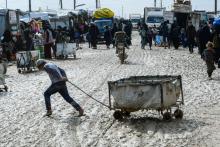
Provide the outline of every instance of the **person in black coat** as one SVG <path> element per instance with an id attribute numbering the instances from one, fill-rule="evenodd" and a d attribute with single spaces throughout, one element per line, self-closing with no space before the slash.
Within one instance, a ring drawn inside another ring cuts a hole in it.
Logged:
<path id="1" fill-rule="evenodd" d="M 125 24 L 124 31 L 128 37 L 127 42 L 127 43 L 130 47 L 131 43 L 131 29 L 129 25 L 130 24 Z"/>
<path id="2" fill-rule="evenodd" d="M 118 30 L 117 24 L 115 22 L 112 29 L 112 36 L 115 36 L 115 34 Z"/>
<path id="3" fill-rule="evenodd" d="M 179 45 L 179 39 L 180 31 L 180 27 L 175 23 L 174 23 L 171 28 L 171 38 L 175 49 L 178 49 Z"/>
<path id="4" fill-rule="evenodd" d="M 109 47 L 112 41 L 112 37 L 111 30 L 110 31 L 109 26 L 106 26 L 105 28 L 104 37 L 107 48 L 107 49 L 111 48 Z"/>
<path id="5" fill-rule="evenodd" d="M 206 48 L 206 43 L 207 45 L 208 41 L 211 41 L 211 34 L 209 26 L 206 24 L 205 25 L 200 27 L 201 28 L 197 31 L 197 35 L 199 47 L 199 53 L 201 56 L 203 52 Z"/>
<path id="6" fill-rule="evenodd" d="M 91 25 L 89 29 L 89 33 L 91 38 L 90 37 L 91 41 L 91 44 L 93 49 L 97 49 L 97 38 L 99 34 L 99 31 L 97 26 L 93 23 L 91 23 Z"/>
<path id="7" fill-rule="evenodd" d="M 189 25 L 186 32 L 188 42 L 189 52 L 192 53 L 193 53 L 193 49 L 195 44 L 196 30 L 194 26 L 193 27 L 192 23 L 189 23 Z"/>
<path id="8" fill-rule="evenodd" d="M 3 35 L 4 38 L 3 39 L 1 42 L 3 45 L 2 44 L 3 50 L 3 55 L 6 56 L 7 60 L 9 61 L 13 60 L 11 59 L 12 55 L 14 43 L 14 40 L 13 40 L 11 32 L 9 30 L 5 30 L 4 34 Z"/>
<path id="9" fill-rule="evenodd" d="M 111 31 L 112 35 L 112 38 L 116 35 L 114 34 L 119 30 L 116 23 L 115 22 Z M 115 41 L 116 40 L 112 39 L 112 44 L 113 42 L 113 49 L 115 46 Z"/>
<path id="10" fill-rule="evenodd" d="M 212 74 L 213 72 L 216 68 L 214 64 L 215 54 L 215 50 L 213 49 L 214 45 L 212 42 L 208 42 L 206 46 L 207 46 L 207 49 L 204 50 L 203 55 L 203 59 L 206 63 L 207 67 L 207 73 L 210 80 L 212 79 Z"/>

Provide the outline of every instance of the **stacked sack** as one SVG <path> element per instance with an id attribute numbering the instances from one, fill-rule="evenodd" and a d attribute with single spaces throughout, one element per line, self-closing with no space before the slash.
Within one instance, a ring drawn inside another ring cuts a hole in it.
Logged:
<path id="1" fill-rule="evenodd" d="M 93 15 L 93 17 L 97 19 L 104 18 L 112 18 L 114 16 L 114 12 L 111 10 L 107 8 L 102 8 L 97 10 L 96 10 Z"/>

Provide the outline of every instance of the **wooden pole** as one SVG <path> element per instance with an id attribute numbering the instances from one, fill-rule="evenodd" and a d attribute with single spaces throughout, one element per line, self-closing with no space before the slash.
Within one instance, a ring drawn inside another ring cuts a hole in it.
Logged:
<path id="1" fill-rule="evenodd" d="M 217 0 L 215 0 L 215 15 L 217 15 Z"/>
<path id="2" fill-rule="evenodd" d="M 156 0 L 154 0 L 154 7 L 156 7 Z"/>
<path id="3" fill-rule="evenodd" d="M 8 4 L 7 0 L 6 1 L 6 9 L 9 7 L 7 6 Z"/>

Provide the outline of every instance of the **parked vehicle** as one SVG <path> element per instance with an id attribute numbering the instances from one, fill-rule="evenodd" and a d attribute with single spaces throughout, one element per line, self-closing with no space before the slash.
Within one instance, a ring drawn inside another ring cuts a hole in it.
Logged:
<path id="1" fill-rule="evenodd" d="M 153 27 L 154 25 L 158 28 L 159 28 L 161 24 L 164 20 L 164 14 L 165 8 L 148 7 L 145 7 L 144 10 L 144 18 L 145 22 L 149 27 Z"/>
<path id="2" fill-rule="evenodd" d="M 132 24 L 133 29 L 138 29 L 139 25 L 138 27 L 138 23 L 142 22 L 141 21 L 141 14 L 131 14 L 130 13 L 129 18 Z"/>
<path id="3" fill-rule="evenodd" d="M 97 27 L 98 27 L 99 31 L 98 41 L 104 41 L 104 38 L 105 26 L 108 26 L 111 30 L 113 27 L 113 18 L 109 18 L 111 19 L 96 19 L 94 22 Z"/>
<path id="4" fill-rule="evenodd" d="M 109 29 L 112 29 L 113 27 L 114 12 L 111 10 L 107 8 L 101 8 L 103 9 L 98 9 L 94 12 L 93 17 L 94 22 L 97 27 L 98 27 L 99 31 L 100 35 L 99 33 L 98 39 L 99 43 L 101 41 L 104 41 L 104 36 L 105 26 L 108 26 Z"/>
<path id="5" fill-rule="evenodd" d="M 13 35 L 16 35 L 19 30 L 19 16 L 21 12 L 16 10 L 4 9 L 0 9 L 0 36 L 1 37 L 6 29 L 12 32 Z"/>
<path id="6" fill-rule="evenodd" d="M 164 11 L 164 21 L 167 21 L 168 20 L 170 24 L 173 24 L 174 22 L 174 12 L 170 11 Z"/>

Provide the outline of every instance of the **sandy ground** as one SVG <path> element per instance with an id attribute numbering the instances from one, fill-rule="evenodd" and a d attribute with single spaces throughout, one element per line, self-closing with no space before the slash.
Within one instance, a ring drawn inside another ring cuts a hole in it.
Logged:
<path id="1" fill-rule="evenodd" d="M 163 121 L 161 116 L 155 111 L 141 111 L 132 113 L 130 118 L 127 118 L 121 121 L 114 120 L 112 111 L 95 102 L 72 86 L 68 83 L 69 92 L 74 98 L 78 102 L 82 105 L 85 110 L 86 115 L 80 118 L 76 117 L 77 112 L 57 94 L 51 97 L 53 113 L 52 117 L 43 117 L 45 110 L 43 92 L 50 84 L 48 76 L 43 72 L 38 72 L 27 74 L 18 74 L 15 66 L 9 66 L 6 81 L 10 89 L 7 93 L 0 93 L 0 146 L 5 147 L 18 147 L 25 146 L 30 147 L 34 146 L 47 147 L 76 147 L 80 146 L 85 147 L 89 146 L 110 147 L 133 147 L 144 146 L 163 147 L 189 146 L 198 147 L 214 146 L 218 147 L 220 144 L 220 105 L 219 101 L 220 95 L 220 77 L 218 74 L 219 70 L 216 70 L 213 76 L 214 80 L 209 81 L 206 74 L 206 68 L 205 64 L 197 53 L 189 54 L 188 49 L 172 50 L 174 49 L 153 48 L 153 50 L 142 50 L 139 45 L 140 39 L 137 33 L 133 33 L 133 46 L 128 51 L 127 64 L 121 65 L 115 53 L 115 49 L 106 50 L 104 45 L 99 46 L 98 50 L 89 49 L 87 45 L 83 45 L 83 49 L 77 52 L 78 60 L 51 60 L 65 69 L 68 75 L 69 79 L 91 95 L 104 103 L 108 104 L 108 92 L 107 81 L 117 80 L 125 77 L 141 75 L 182 75 L 183 81 L 185 104 L 181 109 L 185 112 L 183 120 L 173 120 L 170 122 Z"/>

